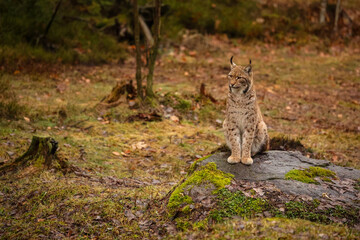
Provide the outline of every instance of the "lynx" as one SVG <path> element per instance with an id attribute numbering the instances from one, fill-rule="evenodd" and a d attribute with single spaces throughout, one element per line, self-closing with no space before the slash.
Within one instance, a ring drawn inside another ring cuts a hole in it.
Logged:
<path id="1" fill-rule="evenodd" d="M 268 150 L 269 146 L 269 138 L 266 125 L 263 120 L 261 112 L 256 99 L 256 94 L 253 85 L 253 75 L 251 61 L 249 63 L 246 67 L 237 66 L 233 61 L 233 57 L 230 58 L 231 69 L 228 75 L 229 85 L 229 90 L 226 107 L 226 116 L 223 125 L 227 144 L 231 150 L 231 155 L 227 160 L 228 163 L 238 163 L 240 162 L 246 165 L 251 165 L 253 162 L 252 156 L 260 152 Z"/>

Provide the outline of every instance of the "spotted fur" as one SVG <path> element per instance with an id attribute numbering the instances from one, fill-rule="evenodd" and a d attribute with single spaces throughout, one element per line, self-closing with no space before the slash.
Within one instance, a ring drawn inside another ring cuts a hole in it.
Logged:
<path id="1" fill-rule="evenodd" d="M 268 150 L 269 146 L 269 140 L 266 123 L 263 120 L 261 112 L 256 99 L 256 94 L 253 85 L 253 75 L 251 63 L 251 59 L 248 66 L 244 67 L 238 66 L 233 62 L 231 57 L 230 61 L 231 65 L 231 69 L 228 75 L 229 85 L 229 90 L 226 107 L 226 116 L 223 125 L 227 144 L 232 151 L 231 156 L 226 160 L 230 163 L 238 163 L 240 162 L 247 165 L 251 165 L 253 162 L 252 156 L 260 152 Z"/>

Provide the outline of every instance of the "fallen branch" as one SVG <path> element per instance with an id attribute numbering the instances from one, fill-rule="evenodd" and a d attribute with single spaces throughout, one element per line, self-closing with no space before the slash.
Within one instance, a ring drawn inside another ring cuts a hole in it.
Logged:
<path id="1" fill-rule="evenodd" d="M 78 121 L 75 123 L 69 126 L 70 127 L 76 128 L 78 125 L 89 120 L 89 119 L 90 118 Z"/>

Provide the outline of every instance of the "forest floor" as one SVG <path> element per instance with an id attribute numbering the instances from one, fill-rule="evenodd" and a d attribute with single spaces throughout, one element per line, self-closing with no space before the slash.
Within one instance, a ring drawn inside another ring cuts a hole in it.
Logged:
<path id="1" fill-rule="evenodd" d="M 256 91 L 260 106 L 271 137 L 280 137 L 299 140 L 309 156 L 326 159 L 338 165 L 360 169 L 360 46 L 334 46 L 323 52 L 315 45 L 281 47 L 263 44 L 254 45 L 242 44 L 237 40 L 230 40 L 223 36 L 210 36 L 196 41 L 184 41 L 183 45 L 164 49 L 155 69 L 155 89 L 160 103 L 156 108 L 158 114 L 163 117 L 160 121 L 145 107 L 131 109 L 125 99 L 119 106 L 108 110 L 98 108 L 97 104 L 108 94 L 118 81 L 128 81 L 135 76 L 135 60 L 131 57 L 123 63 L 99 66 L 38 66 L 18 70 L 12 73 L 3 73 L 0 81 L 9 83 L 8 95 L 15 96 L 22 111 L 17 120 L 0 120 L 0 164 L 5 164 L 22 155 L 29 146 L 32 136 L 50 136 L 59 142 L 58 155 L 82 171 L 64 174 L 53 170 L 37 171 L 35 167 L 28 168 L 13 175 L 7 174 L 0 177 L 0 239 L 46 239 L 50 238 L 101 239 L 117 239 L 155 238 L 162 234 L 168 238 L 187 238 L 191 239 L 223 237 L 229 239 L 242 237 L 337 238 L 357 238 L 360 231 L 344 225 L 323 225 L 303 220 L 273 219 L 233 219 L 201 229 L 191 229 L 185 232 L 180 231 L 171 236 L 166 235 L 172 229 L 151 230 L 151 221 L 163 221 L 165 227 L 170 220 L 162 211 L 154 206 L 185 176 L 190 165 L 197 159 L 210 154 L 225 143 L 221 128 L 224 117 L 225 100 L 228 89 L 226 76 L 229 71 L 229 59 L 233 54 L 236 64 L 245 65 L 252 59 Z M 216 104 L 200 95 L 200 83 L 205 83 L 207 92 L 217 99 Z"/>

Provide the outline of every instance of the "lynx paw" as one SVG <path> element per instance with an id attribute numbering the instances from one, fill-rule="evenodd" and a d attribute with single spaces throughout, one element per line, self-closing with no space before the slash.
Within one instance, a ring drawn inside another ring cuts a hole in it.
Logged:
<path id="1" fill-rule="evenodd" d="M 233 164 L 241 162 L 240 158 L 235 158 L 237 157 L 230 156 L 227 160 L 228 163 Z"/>
<path id="2" fill-rule="evenodd" d="M 241 162 L 246 165 L 252 165 L 253 163 L 253 159 L 250 157 L 246 158 L 242 158 Z"/>

